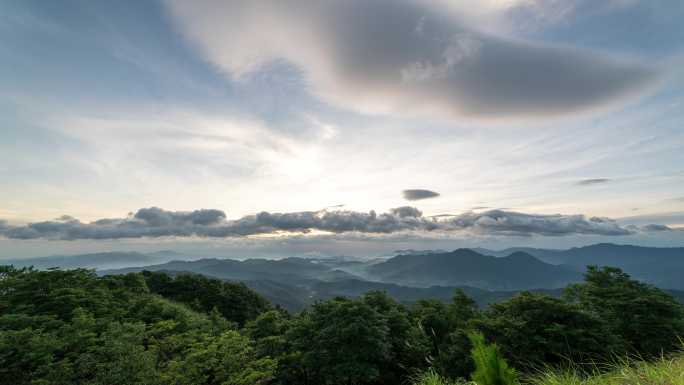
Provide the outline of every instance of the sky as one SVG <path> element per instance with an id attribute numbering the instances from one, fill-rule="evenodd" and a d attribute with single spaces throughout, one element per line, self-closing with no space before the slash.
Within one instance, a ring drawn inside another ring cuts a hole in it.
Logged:
<path id="1" fill-rule="evenodd" d="M 480 0 L 392 0 L 134 1 L 11 0 L 0 2 L 0 258 L 117 250 L 177 250 L 204 255 L 256 256 L 317 255 L 378 255 L 400 249 L 531 246 L 561 248 L 601 242 L 684 247 L 684 3 L 678 0 Z"/>

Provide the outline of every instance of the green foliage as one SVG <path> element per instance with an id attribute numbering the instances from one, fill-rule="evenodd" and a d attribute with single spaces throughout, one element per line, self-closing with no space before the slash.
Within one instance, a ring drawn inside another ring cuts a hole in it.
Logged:
<path id="1" fill-rule="evenodd" d="M 617 354 L 634 353 L 650 359 L 675 349 L 683 330 L 684 313 L 681 305 L 657 288 L 636 282 L 617 269 L 589 268 L 585 282 L 568 288 L 564 300 L 525 292 L 482 311 L 460 290 L 449 303 L 424 299 L 407 308 L 382 292 L 369 292 L 357 299 L 337 298 L 317 303 L 295 316 L 275 307 L 243 285 L 187 274 L 175 276 L 149 272 L 100 277 L 88 269 L 39 271 L 0 266 L 0 382 L 19 385 L 89 384 L 209 385 L 395 385 L 410 380 L 417 384 L 466 384 L 462 378 L 472 377 L 478 385 L 517 385 L 516 373 L 507 363 L 527 374 L 547 364 L 555 369 L 575 360 L 574 371 L 588 370 L 587 362 L 603 365 Z M 679 385 L 676 378 L 665 375 L 668 363 L 680 369 L 680 361 L 660 361 L 652 366 L 632 363 L 619 366 L 620 373 L 657 379 L 655 383 Z M 561 378 L 579 384 L 624 384 L 608 374 L 593 376 L 591 381 L 574 372 L 551 370 L 529 381 L 562 385 Z M 495 344 L 486 344 L 482 332 Z"/>
<path id="2" fill-rule="evenodd" d="M 42 271 L 1 267 L 0 273 L 0 382 L 16 385 L 33 384 L 48 385 L 75 384 L 102 385 L 121 384 L 134 385 L 179 384 L 255 384 L 272 378 L 276 361 L 266 358 L 257 358 L 250 340 L 231 328 L 235 326 L 216 311 L 204 314 L 151 293 L 144 278 L 139 274 L 99 278 L 89 270 L 56 270 Z"/>
<path id="3" fill-rule="evenodd" d="M 472 299 L 466 296 L 462 290 L 456 290 L 452 302 L 448 304 L 435 300 L 422 300 L 414 305 L 411 312 L 411 317 L 420 325 L 423 332 L 430 342 L 429 361 L 440 375 L 452 378 L 465 377 L 474 369 L 470 355 L 470 341 L 467 335 L 472 326 L 481 316 L 476 304 Z"/>
<path id="4" fill-rule="evenodd" d="M 172 300 L 186 304 L 198 311 L 209 312 L 215 308 L 225 318 L 242 326 L 247 321 L 253 319 L 258 315 L 271 307 L 268 301 L 248 288 L 242 283 L 233 283 L 209 278 L 196 274 L 182 274 L 172 277 L 164 273 L 145 271 L 142 274 L 150 291 Z"/>
<path id="5" fill-rule="evenodd" d="M 616 268 L 589 266 L 583 283 L 569 286 L 566 290 L 566 298 L 606 321 L 610 332 L 620 337 L 629 353 L 651 357 L 656 357 L 664 353 L 670 352 L 678 348 L 678 337 L 684 336 L 684 308 L 677 300 L 667 293 L 650 285 L 630 279 L 629 275 Z"/>
<path id="6" fill-rule="evenodd" d="M 484 336 L 480 333 L 470 333 L 469 337 L 473 346 L 471 353 L 472 358 L 475 364 L 475 370 L 471 375 L 473 381 L 479 385 L 518 385 L 518 377 L 516 371 L 508 365 L 502 356 L 496 344 L 486 344 Z"/>
<path id="7" fill-rule="evenodd" d="M 257 358 L 248 338 L 241 335 L 236 331 L 227 331 L 216 337 L 205 336 L 195 342 L 185 350 L 183 354 L 171 361 L 168 365 L 169 370 L 163 376 L 164 382 L 181 385 L 205 384 L 228 385 L 252 385 L 271 377 L 277 363 L 269 358 Z"/>
<path id="8" fill-rule="evenodd" d="M 339 298 L 315 304 L 307 314 L 303 315 L 303 321 L 294 327 L 304 327 L 308 330 L 297 333 L 301 337 L 294 340 L 294 346 L 302 352 L 301 363 L 317 376 L 322 383 L 358 384 L 371 382 L 380 376 L 379 365 L 389 358 L 390 345 L 388 339 L 389 329 L 385 319 L 374 309 L 365 302 Z"/>
<path id="9" fill-rule="evenodd" d="M 373 291 L 367 293 L 362 297 L 362 301 L 377 311 L 388 329 L 387 340 L 389 347 L 388 355 L 379 366 L 380 375 L 378 382 L 392 384 L 401 382 L 405 378 L 414 370 L 425 367 L 430 348 L 430 343 L 428 338 L 417 325 L 410 320 L 408 310 L 403 306 L 399 304 L 383 292 Z"/>
<path id="10" fill-rule="evenodd" d="M 407 309 L 382 292 L 370 292 L 361 298 L 353 300 L 340 298 L 318 303 L 294 318 L 276 310 L 264 313 L 255 320 L 248 323 L 245 329 L 248 335 L 253 338 L 256 349 L 260 356 L 274 357 L 278 360 L 277 379 L 280 383 L 294 384 L 393 384 L 400 383 L 416 370 L 425 368 L 427 363 L 425 359 L 429 353 L 429 341 L 417 324 L 412 323 Z"/>
<path id="11" fill-rule="evenodd" d="M 509 300 L 492 305 L 484 317 L 477 322 L 477 328 L 499 344 L 507 358 L 518 368 L 530 368 L 545 364 L 559 364 L 569 360 L 588 361 L 609 357 L 616 351 L 621 350 L 621 341 L 609 332 L 609 325 L 603 320 L 578 306 L 552 297 L 524 292 Z"/>

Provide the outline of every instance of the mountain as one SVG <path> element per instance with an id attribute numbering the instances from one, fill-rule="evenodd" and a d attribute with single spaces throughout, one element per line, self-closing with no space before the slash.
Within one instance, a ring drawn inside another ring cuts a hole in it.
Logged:
<path id="1" fill-rule="evenodd" d="M 99 269 L 99 274 L 121 274 L 145 270 L 162 271 L 174 274 L 189 272 L 226 280 L 243 282 L 272 302 L 292 311 L 298 311 L 316 301 L 339 296 L 357 297 L 370 290 L 386 291 L 389 295 L 404 303 L 430 298 L 448 301 L 457 287 L 462 289 L 482 306 L 511 297 L 521 290 L 530 290 L 560 296 L 560 288 L 569 283 L 581 281 L 586 264 L 618 266 L 637 278 L 667 289 L 684 289 L 680 276 L 684 275 L 683 248 L 655 248 L 598 244 L 590 246 L 565 250 L 518 248 L 495 251 L 484 249 L 459 249 L 451 252 L 435 251 L 405 251 L 391 258 L 362 259 L 354 257 L 288 258 L 278 260 L 258 259 L 237 260 L 210 258 L 190 261 L 176 260 L 165 262 L 172 258 L 180 259 L 187 257 L 172 251 L 162 251 L 148 254 L 115 252 L 0 261 L 0 264 L 11 262 L 18 266 L 33 265 L 41 269 L 58 266 L 64 268 L 86 267 Z M 684 301 L 684 291 L 669 290 L 672 294 Z"/>
<path id="2" fill-rule="evenodd" d="M 271 302 L 293 312 L 299 311 L 316 302 L 340 296 L 355 298 L 373 290 L 385 292 L 391 297 L 400 302 L 406 304 L 414 303 L 420 300 L 434 299 L 446 302 L 451 301 L 456 289 L 462 290 L 470 297 L 475 300 L 480 307 L 486 307 L 493 303 L 503 301 L 517 295 L 521 291 L 501 291 L 487 290 L 466 286 L 455 287 L 451 286 L 411 287 L 388 283 L 366 281 L 355 279 L 349 280 L 325 281 L 310 281 L 308 285 L 296 285 L 280 282 L 262 280 L 244 281 L 247 286 L 266 298 Z M 563 289 L 540 289 L 530 289 L 531 292 L 558 297 L 562 295 Z M 683 304 L 684 302 L 684 291 L 666 290 Z"/>
<path id="3" fill-rule="evenodd" d="M 471 248 L 471 250 L 475 251 L 481 254 L 499 257 L 505 257 L 514 253 L 519 252 L 523 252 L 537 257 L 537 253 L 542 252 L 542 251 L 546 252 L 561 251 L 559 250 L 546 249 L 542 249 L 527 247 L 514 247 L 501 250 L 494 250 L 483 248 Z"/>
<path id="4" fill-rule="evenodd" d="M 105 271 L 101 274 L 120 274 L 144 270 L 157 271 L 188 272 L 197 273 L 228 280 L 247 281 L 265 281 L 284 282 L 290 284 L 305 284 L 312 280 L 354 279 L 359 277 L 343 270 L 332 268 L 328 265 L 322 264 L 315 261 L 303 258 L 287 258 L 278 260 L 258 259 L 249 259 L 242 261 L 227 259 L 217 259 L 213 258 L 193 261 L 174 261 L 162 264 Z"/>
<path id="5" fill-rule="evenodd" d="M 524 248 L 525 252 L 547 263 L 569 266 L 578 271 L 584 271 L 587 265 L 609 266 L 618 267 L 635 278 L 663 288 L 683 290 L 684 286 L 684 259 L 684 248 L 662 248 L 602 243 L 593 245 L 565 250 L 556 250 Z M 497 251 L 486 250 L 490 255 L 501 256 L 521 249 L 508 249 Z"/>
<path id="6" fill-rule="evenodd" d="M 251 280 L 249 281 L 244 281 L 245 285 L 256 292 L 261 295 L 272 303 L 280 306 L 292 312 L 297 312 L 302 310 L 317 300 L 313 294 L 309 286 L 292 284 L 267 280 Z"/>
<path id="7" fill-rule="evenodd" d="M 546 263 L 527 253 L 517 252 L 502 258 L 481 254 L 469 249 L 459 249 L 452 252 L 442 253 L 416 254 L 399 255 L 384 262 L 373 265 L 368 268 L 369 275 L 380 281 L 410 286 L 426 287 L 438 285 L 443 286 L 470 286 L 493 290 L 516 290 L 538 288 L 557 288 L 582 279 L 581 273 L 565 267 Z"/>
<path id="8" fill-rule="evenodd" d="M 81 268 L 102 269 L 109 269 L 118 268 L 126 266 L 142 266 L 161 262 L 167 258 L 161 256 L 150 254 L 145 254 L 137 252 L 104 252 L 97 253 L 63 256 L 55 256 L 19 259 L 12 259 L 0 260 L 0 264 L 13 265 L 16 267 L 25 267 L 32 266 L 38 269 L 45 269 L 55 267 L 59 267 L 63 269 Z"/>
<path id="9" fill-rule="evenodd" d="M 451 301 L 456 289 L 460 289 L 468 296 L 475 300 L 480 307 L 486 307 L 491 304 L 505 300 L 517 295 L 521 291 L 495 291 L 466 286 L 435 286 L 424 288 L 402 286 L 394 284 L 354 280 L 343 280 L 328 282 L 320 282 L 313 286 L 310 301 L 330 299 L 337 296 L 358 297 L 369 291 L 374 290 L 386 292 L 391 297 L 402 303 L 409 304 L 425 299 L 436 299 L 446 302 Z M 551 289 L 540 288 L 527 290 L 534 293 L 544 294 L 554 297 L 560 297 L 563 292 L 563 288 Z M 665 290 L 679 301 L 684 304 L 684 291 Z"/>

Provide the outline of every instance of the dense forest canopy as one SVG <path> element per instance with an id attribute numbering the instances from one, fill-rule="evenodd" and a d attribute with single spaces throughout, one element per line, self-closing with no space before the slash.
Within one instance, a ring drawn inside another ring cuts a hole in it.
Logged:
<path id="1" fill-rule="evenodd" d="M 296 315 L 274 306 L 244 285 L 190 274 L 169 275 L 156 271 L 99 277 L 91 270 L 38 270 L 5 266 L 0 269 L 0 379 L 6 384 L 189 384 L 401 384 L 423 371 L 454 379 L 477 376 L 472 354 L 474 332 L 481 333 L 514 368 L 524 374 L 544 365 L 562 365 L 568 362 L 608 362 L 618 355 L 638 355 L 648 360 L 677 350 L 684 332 L 684 308 L 665 291 L 633 280 L 619 269 L 588 267 L 584 282 L 568 286 L 562 299 L 526 292 L 483 309 L 461 291 L 455 291 L 452 301 L 422 300 L 410 305 L 400 304 L 381 291 L 372 291 L 356 299 L 340 297 L 318 302 Z"/>

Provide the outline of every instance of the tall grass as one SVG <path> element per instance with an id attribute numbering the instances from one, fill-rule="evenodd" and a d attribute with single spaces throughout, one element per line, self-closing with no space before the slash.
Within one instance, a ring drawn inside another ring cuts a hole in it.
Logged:
<path id="1" fill-rule="evenodd" d="M 507 385 L 513 384 L 534 385 L 684 385 L 684 352 L 672 357 L 662 357 L 655 361 L 645 361 L 633 359 L 622 359 L 606 366 L 596 367 L 588 372 L 587 365 L 571 365 L 563 369 L 548 368 L 518 380 L 517 375 L 514 370 L 508 367 L 494 344 L 488 345 L 481 334 L 474 334 L 470 336 L 473 344 L 472 357 L 476 364 L 476 370 L 472 375 L 473 381 L 469 382 L 462 379 L 456 380 L 450 380 L 440 376 L 435 371 L 430 370 L 413 378 L 412 385 L 490 385 L 494 384 Z"/>
<path id="2" fill-rule="evenodd" d="M 414 377 L 411 383 L 413 385 L 478 385 L 471 382 L 468 382 L 463 379 L 450 380 L 445 378 L 441 376 L 431 369 L 425 372 L 421 373 Z"/>
<path id="3" fill-rule="evenodd" d="M 588 374 L 577 368 L 569 368 L 562 370 L 547 369 L 524 381 L 532 385 L 684 385 L 684 355 L 673 358 L 662 358 L 654 362 L 645 362 L 626 360 L 615 363 L 610 371 L 602 373 L 597 372 Z"/>
<path id="4" fill-rule="evenodd" d="M 662 358 L 655 362 L 644 362 L 624 360 L 613 365 L 611 371 L 605 372 L 598 370 L 594 373 L 587 373 L 579 368 L 569 368 L 562 370 L 546 369 L 530 377 L 525 378 L 520 382 L 526 385 L 684 385 L 684 355 L 673 358 Z M 467 382 L 463 380 L 451 381 L 441 377 L 433 371 L 428 371 L 416 377 L 412 383 L 414 385 L 483 385 L 478 382 Z"/>

